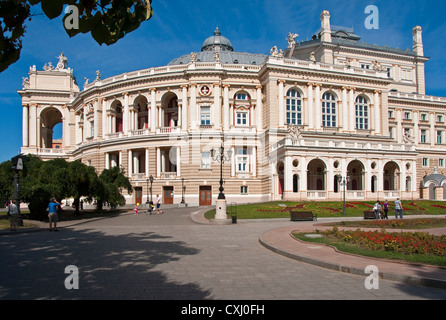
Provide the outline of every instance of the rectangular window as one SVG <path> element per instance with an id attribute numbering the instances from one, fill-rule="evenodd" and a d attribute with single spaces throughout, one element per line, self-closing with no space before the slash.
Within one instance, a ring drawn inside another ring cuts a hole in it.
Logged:
<path id="1" fill-rule="evenodd" d="M 428 158 L 423 158 L 422 161 L 422 166 L 424 167 L 428 167 L 429 165 Z"/>
<path id="2" fill-rule="evenodd" d="M 444 159 L 442 157 L 440 160 L 439 158 L 438 166 L 440 167 L 444 167 L 445 165 Z"/>
<path id="3" fill-rule="evenodd" d="M 427 114 L 421 114 L 421 121 L 427 121 Z"/>
<path id="4" fill-rule="evenodd" d="M 443 142 L 443 138 L 442 138 L 443 136 L 442 131 L 437 131 L 437 135 L 436 142 L 438 144 L 442 144 Z"/>
<path id="5" fill-rule="evenodd" d="M 238 147 L 240 148 L 236 148 L 236 166 L 237 172 L 249 172 L 248 153 L 247 147 Z"/>
<path id="6" fill-rule="evenodd" d="M 404 119 L 406 120 L 410 120 L 410 112 L 405 112 L 404 115 Z"/>
<path id="7" fill-rule="evenodd" d="M 427 131 L 425 130 L 421 130 L 420 141 L 422 143 L 427 143 Z"/>
<path id="8" fill-rule="evenodd" d="M 243 195 L 247 195 L 248 193 L 248 186 L 241 186 L 241 192 L 239 192 Z"/>
<path id="9" fill-rule="evenodd" d="M 201 169 L 210 169 L 210 152 L 201 152 Z"/>
<path id="10" fill-rule="evenodd" d="M 245 126 L 248 124 L 247 120 L 247 116 L 248 116 L 247 112 L 236 112 L 236 125 Z"/>
<path id="11" fill-rule="evenodd" d="M 205 106 L 200 108 L 200 124 L 203 125 L 210 125 L 211 123 L 211 115 L 210 108 L 209 106 Z"/>
<path id="12" fill-rule="evenodd" d="M 443 120 L 443 116 L 441 115 L 437 115 L 437 122 L 441 122 L 442 124 Z"/>

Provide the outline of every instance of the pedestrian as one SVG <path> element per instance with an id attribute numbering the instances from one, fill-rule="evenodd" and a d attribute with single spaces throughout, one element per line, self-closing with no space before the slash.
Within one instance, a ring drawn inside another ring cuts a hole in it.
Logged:
<path id="1" fill-rule="evenodd" d="M 138 215 L 138 207 L 139 203 L 137 203 L 134 208 L 134 214 L 137 215 Z"/>
<path id="2" fill-rule="evenodd" d="M 376 219 L 378 220 L 380 218 L 380 214 L 381 206 L 379 199 L 375 204 L 373 210 L 374 210 L 375 218 Z"/>
<path id="3" fill-rule="evenodd" d="M 60 208 L 60 203 L 58 202 L 53 198 L 52 198 L 48 206 L 49 229 L 49 231 L 59 231 L 59 229 L 57 229 L 58 215 L 57 216 L 58 208 Z M 54 225 L 54 230 L 52 227 L 53 223 Z"/>
<path id="4" fill-rule="evenodd" d="M 164 212 L 160 209 L 161 203 L 162 205 L 162 200 L 160 195 L 158 193 L 157 196 L 157 204 L 156 202 L 157 210 L 157 214 L 161 214 Z"/>
<path id="5" fill-rule="evenodd" d="M 388 212 L 389 204 L 387 200 L 385 200 L 385 203 L 384 201 L 383 206 L 384 214 L 382 218 L 384 219 L 388 219 Z"/>
<path id="6" fill-rule="evenodd" d="M 397 200 L 395 202 L 395 218 L 398 219 L 398 215 L 399 215 L 401 220 L 403 217 L 402 205 L 400 200 L 398 197 Z"/>
<path id="7" fill-rule="evenodd" d="M 12 200 L 12 204 L 11 202 L 8 206 L 8 213 L 10 224 L 10 231 L 17 231 L 17 226 L 19 211 L 18 213 L 18 208 L 16 204 L 16 200 Z"/>

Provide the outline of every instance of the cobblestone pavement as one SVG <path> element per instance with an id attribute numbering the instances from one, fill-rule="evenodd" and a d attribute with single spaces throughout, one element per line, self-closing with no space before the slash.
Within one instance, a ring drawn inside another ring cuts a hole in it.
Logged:
<path id="1" fill-rule="evenodd" d="M 60 232 L 49 232 L 45 229 L 35 232 L 12 233 L 0 235 L 0 258 L 2 271 L 0 275 L 0 300 L 19 299 L 106 299 L 195 300 L 209 299 L 214 300 L 317 300 L 426 299 L 446 299 L 446 290 L 405 284 L 381 280 L 378 289 L 369 290 L 365 288 L 365 276 L 348 274 L 318 267 L 291 259 L 268 250 L 259 243 L 259 237 L 268 230 L 288 226 L 291 222 L 284 220 L 264 222 L 241 222 L 230 225 L 204 225 L 192 221 L 191 215 L 197 208 L 167 209 L 163 215 L 127 214 L 112 218 L 102 219 L 76 225 L 62 227 Z M 77 266 L 79 273 L 79 288 L 70 290 L 65 288 L 65 280 L 73 275 L 64 272 L 67 266 Z"/>

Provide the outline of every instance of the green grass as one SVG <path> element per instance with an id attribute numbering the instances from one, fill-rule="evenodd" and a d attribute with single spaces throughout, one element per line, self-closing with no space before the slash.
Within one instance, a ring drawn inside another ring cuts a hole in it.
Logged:
<path id="1" fill-rule="evenodd" d="M 302 211 L 311 211 L 321 217 L 343 217 L 343 203 L 338 201 L 336 202 L 298 202 L 277 201 L 264 203 L 240 205 L 236 206 L 238 219 L 259 219 L 286 218 L 290 218 L 289 208 Z M 437 201 L 403 201 L 404 215 L 421 215 L 425 214 L 434 215 L 446 214 L 446 203 Z M 348 201 L 346 204 L 346 217 L 358 217 L 363 216 L 363 211 L 372 210 L 373 206 L 376 201 Z M 205 217 L 211 220 L 215 215 L 215 209 L 206 212 Z M 390 206 L 388 216 L 390 218 L 394 217 L 394 211 L 393 202 L 390 202 Z M 231 216 L 229 204 L 226 212 Z"/>
<path id="2" fill-rule="evenodd" d="M 439 218 L 408 219 L 398 220 L 393 219 L 385 220 L 379 220 L 357 221 L 344 221 L 332 223 L 322 224 L 325 226 L 352 227 L 363 228 L 375 228 L 398 229 L 420 229 L 439 228 L 446 227 L 446 220 L 443 216 Z"/>
<path id="3" fill-rule="evenodd" d="M 305 237 L 306 233 L 293 233 L 294 237 L 302 241 L 328 245 L 335 247 L 338 251 L 348 253 L 369 257 L 413 263 L 420 263 L 438 266 L 446 266 L 446 257 L 429 255 L 427 254 L 411 254 L 407 255 L 402 253 L 380 250 L 372 250 L 363 248 L 356 244 L 347 243 L 333 236 L 329 236 L 325 235 L 321 238 L 313 238 Z"/>

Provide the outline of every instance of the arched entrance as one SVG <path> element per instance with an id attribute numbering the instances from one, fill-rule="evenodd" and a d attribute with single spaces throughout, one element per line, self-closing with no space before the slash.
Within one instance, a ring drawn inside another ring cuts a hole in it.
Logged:
<path id="1" fill-rule="evenodd" d="M 356 191 L 363 190 L 364 188 L 364 183 L 363 179 L 364 175 L 364 165 L 358 160 L 354 160 L 349 163 L 349 164 L 347 168 L 347 176 L 349 177 L 349 181 L 347 185 L 347 190 L 352 191 Z"/>
<path id="2" fill-rule="evenodd" d="M 149 121 L 148 116 L 148 101 L 146 97 L 141 95 L 134 100 L 133 111 L 134 109 L 134 116 L 133 120 L 134 122 L 134 130 L 136 130 L 147 129 L 149 125 L 148 126 Z"/>
<path id="3" fill-rule="evenodd" d="M 278 192 L 277 192 L 280 197 L 283 198 L 284 186 L 284 164 L 281 160 L 277 163 L 276 170 L 278 178 Z"/>
<path id="4" fill-rule="evenodd" d="M 384 166 L 383 178 L 384 184 L 384 190 L 387 191 L 393 191 L 400 190 L 400 183 L 399 181 L 400 169 L 397 163 L 390 161 Z"/>
<path id="5" fill-rule="evenodd" d="M 58 109 L 53 107 L 49 107 L 42 111 L 40 116 L 41 120 L 41 131 L 40 129 L 41 142 L 40 144 L 42 148 L 46 148 L 50 149 L 62 147 L 62 141 L 63 135 L 61 126 L 63 122 L 62 118 L 62 113 Z M 57 131 L 57 135 L 58 136 L 54 135 L 56 127 L 59 127 Z"/>
<path id="6" fill-rule="evenodd" d="M 163 96 L 162 101 L 162 107 L 160 110 L 161 113 L 160 118 L 160 127 L 178 127 L 179 115 L 178 98 L 176 94 L 171 92 L 168 92 Z"/>
<path id="7" fill-rule="evenodd" d="M 313 159 L 315 160 L 310 161 L 307 167 L 307 191 L 319 191 L 326 190 L 326 165 L 322 160 L 318 159 Z"/>

